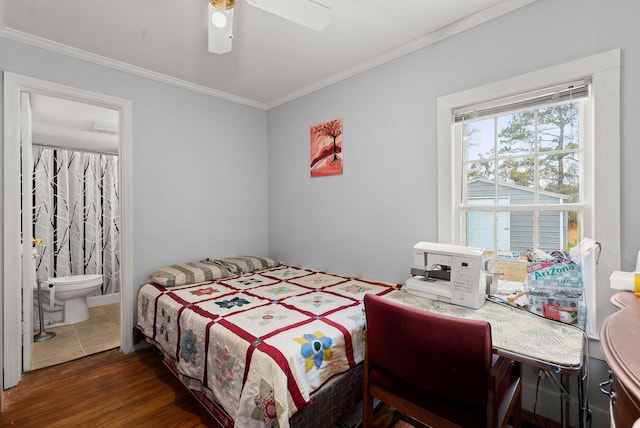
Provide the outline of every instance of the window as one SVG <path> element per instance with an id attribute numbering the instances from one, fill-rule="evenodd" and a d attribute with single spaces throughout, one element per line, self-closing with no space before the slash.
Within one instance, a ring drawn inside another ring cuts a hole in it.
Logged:
<path id="1" fill-rule="evenodd" d="M 523 280 L 527 265 L 521 262 L 528 249 L 569 251 L 585 236 L 600 242 L 603 249 L 594 272 L 586 272 L 585 283 L 588 317 L 587 329 L 590 336 L 597 336 L 600 324 L 612 310 L 608 306 L 609 291 L 608 275 L 620 265 L 619 160 L 619 49 L 558 66 L 444 97 L 438 99 L 438 209 L 439 213 L 438 236 L 439 241 L 487 248 L 491 257 L 508 279 Z"/>
<path id="2" fill-rule="evenodd" d="M 456 134 L 461 140 L 454 143 L 461 147 L 461 199 L 456 206 L 456 217 L 461 219 L 461 242 L 467 245 L 484 247 L 498 259 L 505 256 L 510 260 L 519 255 L 523 258 L 528 249 L 557 250 L 567 251 L 578 244 L 584 210 L 582 178 L 591 156 L 591 152 L 585 150 L 585 133 L 579 131 L 585 121 L 584 111 L 589 107 L 588 83 L 585 82 L 580 101 L 573 96 L 575 85 L 571 83 L 564 85 L 569 90 L 569 101 L 560 101 L 557 89 L 552 88 L 552 95 L 544 100 L 532 99 L 523 107 L 522 102 L 505 104 L 499 113 L 474 110 L 455 114 Z"/>

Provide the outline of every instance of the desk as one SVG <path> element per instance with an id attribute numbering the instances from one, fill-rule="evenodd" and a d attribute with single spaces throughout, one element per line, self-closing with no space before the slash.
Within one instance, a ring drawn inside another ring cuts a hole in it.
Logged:
<path id="1" fill-rule="evenodd" d="M 613 384 L 610 393 L 610 406 L 612 419 L 617 427 L 627 427 L 632 425 L 640 415 L 640 357 L 638 353 L 640 346 L 640 298 L 634 296 L 632 292 L 622 291 L 612 297 L 611 302 L 621 310 L 609 316 L 602 325 L 600 337 L 601 348 L 612 373 Z M 636 422 L 633 428 L 640 427 L 640 422 Z"/>
<path id="2" fill-rule="evenodd" d="M 543 318 L 519 309 L 487 301 L 477 310 L 416 296 L 409 293 L 403 289 L 391 292 L 384 297 L 394 301 L 431 312 L 459 317 L 486 321 L 491 324 L 493 346 L 497 354 L 543 370 L 549 378 L 561 392 L 561 418 L 563 428 L 568 426 L 570 399 L 567 391 L 565 375 L 578 376 L 578 393 L 580 418 L 580 428 L 584 427 L 586 416 L 584 398 L 584 353 L 585 335 L 579 328 Z"/>

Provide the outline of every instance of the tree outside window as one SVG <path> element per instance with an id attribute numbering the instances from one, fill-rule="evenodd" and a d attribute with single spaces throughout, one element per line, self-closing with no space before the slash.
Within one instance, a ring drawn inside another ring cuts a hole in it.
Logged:
<path id="1" fill-rule="evenodd" d="M 464 122 L 464 157 L 467 187 L 462 205 L 471 206 L 485 205 L 484 215 L 470 207 L 467 212 L 467 238 L 478 235 L 478 231 L 472 229 L 481 227 L 485 229 L 485 234 L 493 235 L 495 245 L 488 250 L 499 251 L 522 250 L 529 246 L 544 247 L 553 246 L 545 250 L 560 250 L 567 251 L 578 243 L 579 213 L 574 209 L 568 210 L 560 206 L 553 212 L 537 212 L 536 206 L 559 204 L 580 204 L 580 157 L 582 148 L 580 142 L 580 101 L 573 101 Z M 530 211 L 516 210 L 505 217 L 510 208 L 504 205 L 525 205 L 533 207 Z M 493 215 L 493 229 L 486 227 L 486 220 L 481 224 L 472 219 Z M 505 245 L 504 233 L 510 234 L 510 238 Z M 493 211 L 487 208 L 492 206 L 497 207 Z"/>

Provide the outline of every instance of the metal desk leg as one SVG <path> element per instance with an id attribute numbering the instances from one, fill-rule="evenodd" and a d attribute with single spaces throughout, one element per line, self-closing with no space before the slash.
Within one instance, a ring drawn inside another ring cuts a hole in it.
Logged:
<path id="1" fill-rule="evenodd" d="M 580 428 L 584 428 L 587 427 L 590 416 L 590 412 L 588 406 L 588 402 L 586 402 L 585 389 L 589 385 L 585 385 L 585 380 L 584 365 L 578 376 L 578 385 L 579 425 Z"/>
<path id="2" fill-rule="evenodd" d="M 546 375 L 556 387 L 560 391 L 561 411 L 561 424 L 562 428 L 569 428 L 569 423 L 570 405 L 571 399 L 570 395 L 565 386 L 565 376 L 561 374 L 560 377 L 560 381 L 553 373 L 549 371 L 543 371 Z"/>
<path id="3" fill-rule="evenodd" d="M 570 407 L 571 399 L 570 394 L 568 391 L 569 389 L 566 375 L 560 374 L 560 381 L 563 387 L 563 391 L 561 395 L 561 418 L 563 428 L 569 428 L 570 412 Z"/>
<path id="4" fill-rule="evenodd" d="M 562 428 L 569 428 L 570 424 L 570 413 L 571 397 L 569 391 L 569 376 L 560 373 L 560 380 L 551 371 L 546 371 L 544 372 L 560 392 L 561 416 L 561 424 Z M 581 428 L 585 428 L 588 415 L 587 403 L 585 403 L 584 382 L 584 371 L 582 368 L 577 376 L 578 398 L 579 426 Z"/>

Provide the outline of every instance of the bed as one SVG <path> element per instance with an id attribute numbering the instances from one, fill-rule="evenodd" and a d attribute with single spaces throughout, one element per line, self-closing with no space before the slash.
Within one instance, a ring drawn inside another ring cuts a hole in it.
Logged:
<path id="1" fill-rule="evenodd" d="M 246 256 L 233 258 L 208 260 L 163 268 L 151 275 L 148 282 L 140 288 L 138 296 L 138 327 L 148 340 L 162 352 L 165 363 L 223 427 L 328 427 L 362 398 L 362 363 L 364 356 L 364 328 L 363 297 L 368 293 L 383 295 L 401 287 L 397 284 L 354 278 L 281 264 L 273 259 Z"/>

